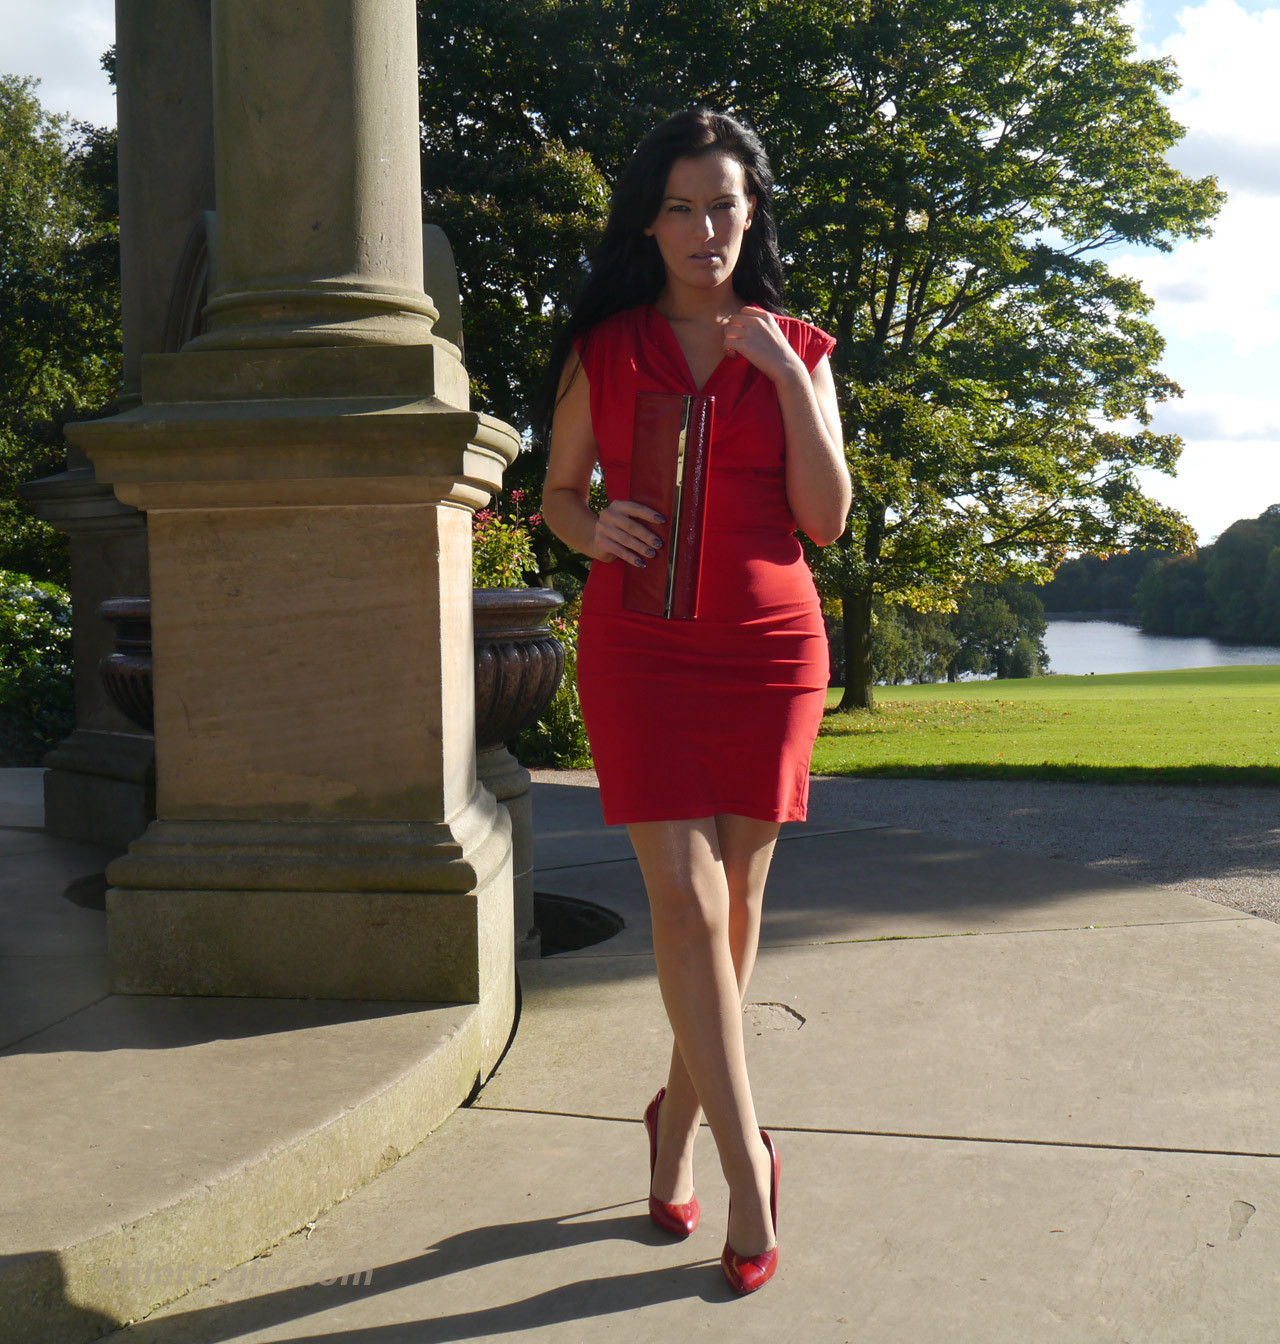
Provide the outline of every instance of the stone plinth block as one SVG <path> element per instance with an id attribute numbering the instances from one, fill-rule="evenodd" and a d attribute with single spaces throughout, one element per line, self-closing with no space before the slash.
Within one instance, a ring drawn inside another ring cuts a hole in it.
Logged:
<path id="1" fill-rule="evenodd" d="M 340 825 L 158 821 L 107 871 L 108 946 L 112 993 L 404 1000 L 480 1004 L 483 1072 L 487 1076 L 505 1048 L 515 1014 L 511 818 L 486 789 L 476 786 L 464 810 L 446 823 L 412 822 Z"/>
<path id="2" fill-rule="evenodd" d="M 470 512 L 443 504 L 160 510 L 151 512 L 153 653 L 159 815 L 170 819 L 413 820 L 445 818 L 465 805 L 474 787 L 473 745 L 465 737 L 475 701 L 470 583 L 463 587 L 458 571 L 469 562 Z"/>
<path id="3" fill-rule="evenodd" d="M 45 828 L 50 834 L 122 850 L 144 831 L 155 815 L 154 740 L 149 736 L 136 733 L 101 732 L 79 728 L 44 757 Z"/>

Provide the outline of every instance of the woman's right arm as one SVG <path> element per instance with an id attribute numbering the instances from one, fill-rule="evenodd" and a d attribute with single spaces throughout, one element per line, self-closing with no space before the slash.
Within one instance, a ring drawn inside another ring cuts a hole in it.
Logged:
<path id="1" fill-rule="evenodd" d="M 648 523 L 663 521 L 658 512 L 631 500 L 612 501 L 599 516 L 589 506 L 590 479 L 599 454 L 591 420 L 589 384 L 576 352 L 571 349 L 562 372 L 552 427 L 548 469 L 542 491 L 541 516 L 554 534 L 576 551 L 607 562 L 620 558 L 642 565 L 650 549 L 661 544 Z"/>

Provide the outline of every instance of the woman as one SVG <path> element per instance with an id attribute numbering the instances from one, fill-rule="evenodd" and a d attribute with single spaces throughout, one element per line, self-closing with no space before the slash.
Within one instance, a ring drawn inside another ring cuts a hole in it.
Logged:
<path id="1" fill-rule="evenodd" d="M 781 314 L 782 273 L 771 212 L 772 175 L 759 138 L 731 117 L 698 107 L 670 118 L 646 136 L 617 183 L 604 236 L 579 299 L 552 352 L 548 374 L 549 463 L 542 499 L 542 515 L 556 536 L 593 559 L 579 618 L 578 687 L 606 824 L 625 823 L 647 886 L 659 986 L 675 1038 L 668 1079 L 644 1114 L 650 1142 L 650 1214 L 658 1225 L 679 1236 L 692 1231 L 700 1214 L 693 1183 L 693 1142 L 704 1111 L 731 1191 L 723 1271 L 737 1292 L 751 1292 L 772 1277 L 777 1263 L 776 1208 L 779 1162 L 770 1138 L 757 1125 L 745 1060 L 741 1007 L 756 956 L 764 886 L 780 824 L 807 816 L 808 768 L 829 682 L 829 659 L 819 600 L 795 528 L 826 546 L 842 533 L 851 503 L 826 332 Z M 658 512 L 628 497 L 635 393 L 645 389 L 715 396 L 699 607 L 693 621 L 637 614 L 621 604 L 623 565 L 661 564 Z M 599 459 L 610 504 L 598 516 L 588 505 L 591 474 Z"/>

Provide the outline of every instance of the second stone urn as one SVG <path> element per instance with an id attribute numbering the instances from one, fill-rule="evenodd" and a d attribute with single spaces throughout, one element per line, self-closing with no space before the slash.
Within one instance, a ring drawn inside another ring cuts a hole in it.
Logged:
<path id="1" fill-rule="evenodd" d="M 476 652 L 476 703 L 477 777 L 510 810 L 513 830 L 513 872 L 517 960 L 541 955 L 534 913 L 532 819 L 529 773 L 503 745 L 537 722 L 552 701 L 564 673 L 564 648 L 549 630 L 548 618 L 564 601 L 562 594 L 551 588 L 475 588 L 474 593 L 474 628 Z"/>
<path id="2" fill-rule="evenodd" d="M 565 650 L 549 629 L 548 619 L 564 602 L 563 596 L 553 588 L 474 588 L 474 631 L 476 651 L 476 738 L 478 749 L 494 747 L 514 738 L 537 721 L 551 703 L 563 675 Z"/>
<path id="3" fill-rule="evenodd" d="M 115 627 L 115 649 L 101 660 L 99 672 L 109 696 L 119 710 L 133 723 L 148 733 L 154 733 L 153 696 L 153 669 L 150 597 L 116 597 L 100 602 L 98 614 Z"/>

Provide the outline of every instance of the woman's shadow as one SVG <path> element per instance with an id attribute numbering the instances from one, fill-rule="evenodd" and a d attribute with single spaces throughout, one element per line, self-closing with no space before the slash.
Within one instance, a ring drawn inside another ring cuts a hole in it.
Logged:
<path id="1" fill-rule="evenodd" d="M 345 1316 L 371 1293 L 401 1292 L 508 1261 L 538 1256 L 535 1266 L 523 1266 L 510 1276 L 511 1289 L 520 1292 L 538 1279 L 537 1263 L 554 1270 L 550 1254 L 614 1239 L 628 1247 L 617 1259 L 623 1264 L 648 1259 L 641 1249 L 672 1250 L 678 1244 L 654 1228 L 644 1213 L 597 1219 L 593 1215 L 632 1206 L 625 1203 L 565 1215 L 471 1229 L 443 1239 L 421 1255 L 389 1264 L 328 1270 L 326 1278 L 339 1278 L 338 1284 L 312 1283 L 135 1324 L 109 1337 L 139 1344 L 209 1344 L 228 1338 L 238 1339 L 343 1305 Z M 441 1313 L 380 1325 L 327 1328 L 288 1337 L 272 1335 L 276 1344 L 353 1341 L 371 1344 L 446 1344 L 608 1316 L 672 1301 L 700 1298 L 708 1303 L 736 1300 L 718 1270 L 718 1258 L 690 1260 L 573 1281 L 488 1306 L 451 1312 L 447 1307 L 460 1296 L 467 1301 L 485 1292 L 505 1296 L 489 1275 L 478 1285 L 461 1284 L 439 1294 Z M 237 1276 L 250 1270 L 251 1262 L 221 1276 L 216 1282 L 235 1292 Z M 371 1282 L 362 1283 L 363 1270 L 371 1269 Z"/>

